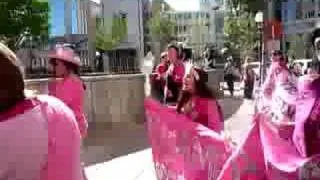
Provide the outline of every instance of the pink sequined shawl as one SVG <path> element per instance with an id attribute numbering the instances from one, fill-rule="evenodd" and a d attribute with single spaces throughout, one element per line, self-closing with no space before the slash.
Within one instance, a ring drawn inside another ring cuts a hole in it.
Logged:
<path id="1" fill-rule="evenodd" d="M 152 148 L 153 157 L 157 176 L 159 180 L 164 180 L 168 179 L 173 180 L 177 180 L 183 177 L 187 180 L 197 180 L 216 179 L 218 176 L 224 163 L 230 152 L 229 146 L 225 142 L 224 138 L 217 133 L 197 123 L 193 122 L 185 116 L 177 114 L 173 111 L 151 99 L 145 99 L 145 105 L 149 137 Z"/>

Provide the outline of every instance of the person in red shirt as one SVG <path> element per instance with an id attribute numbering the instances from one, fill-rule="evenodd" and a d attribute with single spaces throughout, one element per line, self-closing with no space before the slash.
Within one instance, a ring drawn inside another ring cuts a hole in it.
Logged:
<path id="1" fill-rule="evenodd" d="M 174 45 L 169 45 L 167 49 L 168 49 L 168 58 L 170 62 L 170 66 L 166 72 L 166 77 L 165 96 L 165 103 L 176 103 L 181 89 L 182 88 L 183 80 L 185 73 L 185 68 L 183 63 L 180 58 L 179 51 L 178 47 Z"/>
<path id="2" fill-rule="evenodd" d="M 162 52 L 161 55 L 160 64 L 158 64 L 155 68 L 153 73 L 151 77 L 152 87 L 153 92 L 154 96 L 162 102 L 164 97 L 165 80 L 165 78 L 166 72 L 169 66 L 168 55 L 167 57 L 167 52 Z"/>

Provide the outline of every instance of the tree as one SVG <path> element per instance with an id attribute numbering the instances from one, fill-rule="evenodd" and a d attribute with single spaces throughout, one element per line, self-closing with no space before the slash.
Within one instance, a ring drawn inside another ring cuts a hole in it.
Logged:
<path id="1" fill-rule="evenodd" d="M 105 23 L 102 19 L 97 19 L 96 41 L 96 48 L 100 51 L 104 51 L 111 50 L 120 44 L 127 34 L 127 21 L 123 18 L 116 16 L 114 18 L 113 16 L 111 23 Z M 111 31 L 110 28 L 110 24 L 111 24 Z"/>
<path id="2" fill-rule="evenodd" d="M 254 19 L 255 15 L 259 10 L 263 10 L 263 3 L 259 0 L 227 0 L 229 11 L 228 15 L 225 19 L 224 29 L 225 39 L 225 46 L 230 49 L 231 52 L 235 54 L 239 54 L 242 59 L 246 56 L 250 56 L 255 53 L 258 46 L 259 40 L 259 35 L 257 27 Z"/>
<path id="3" fill-rule="evenodd" d="M 1 0 L 0 5 L 0 20 L 1 24 L 0 33 L 0 40 L 4 40 L 12 49 L 16 41 L 22 33 L 28 29 L 32 36 L 40 36 L 41 38 L 49 36 L 49 4 L 47 0 Z"/>
<path id="4" fill-rule="evenodd" d="M 149 25 L 153 39 L 158 40 L 160 40 L 161 43 L 168 43 L 173 40 L 173 39 L 175 36 L 175 24 L 167 18 L 163 16 L 162 17 L 160 13 L 155 15 L 149 20 Z"/>
<path id="5" fill-rule="evenodd" d="M 264 6 L 264 3 L 259 0 L 227 0 L 228 8 L 229 8 L 229 12 L 234 15 L 238 16 L 243 12 L 247 12 L 255 14 L 257 11 L 262 10 L 263 10 Z"/>
<path id="6" fill-rule="evenodd" d="M 248 13 L 244 13 L 241 15 L 236 17 L 231 15 L 225 19 L 224 29 L 225 39 L 225 46 L 229 49 L 234 53 L 239 54 L 242 58 L 253 53 L 255 48 L 258 46 L 259 40 L 259 36 L 257 27 L 252 14 Z"/>

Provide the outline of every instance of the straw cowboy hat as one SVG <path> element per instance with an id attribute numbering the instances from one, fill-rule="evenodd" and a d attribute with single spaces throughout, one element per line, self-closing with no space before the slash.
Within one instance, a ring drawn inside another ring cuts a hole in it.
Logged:
<path id="1" fill-rule="evenodd" d="M 71 63 L 77 66 L 80 66 L 81 64 L 80 58 L 79 57 L 75 55 L 74 51 L 70 48 L 64 47 L 57 47 L 52 53 L 51 51 L 48 55 L 48 58 L 52 59 L 56 59 L 61 60 L 65 62 Z"/>

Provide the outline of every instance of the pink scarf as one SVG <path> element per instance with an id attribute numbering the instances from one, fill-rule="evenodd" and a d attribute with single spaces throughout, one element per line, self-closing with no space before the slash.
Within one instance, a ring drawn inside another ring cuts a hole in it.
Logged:
<path id="1" fill-rule="evenodd" d="M 145 102 L 146 115 L 148 124 L 148 129 L 149 137 L 152 148 L 153 158 L 155 163 L 156 173 L 159 180 L 166 180 L 164 179 L 176 180 L 180 179 L 179 176 L 183 177 L 187 180 L 198 180 L 215 179 L 217 178 L 226 159 L 229 155 L 229 148 L 226 144 L 224 138 L 215 132 L 197 123 L 193 122 L 185 116 L 177 114 L 168 108 L 161 105 L 153 99 L 146 99 Z"/>

